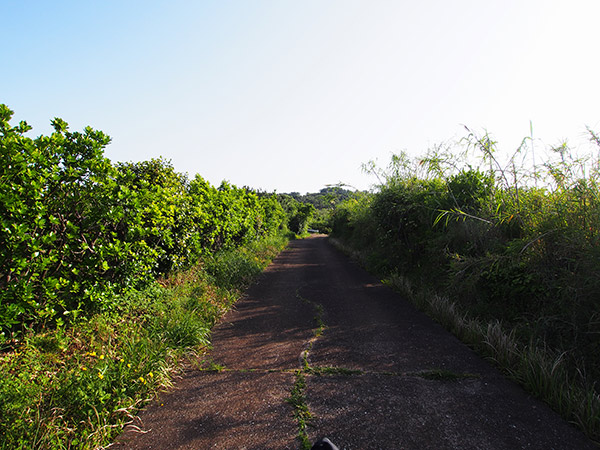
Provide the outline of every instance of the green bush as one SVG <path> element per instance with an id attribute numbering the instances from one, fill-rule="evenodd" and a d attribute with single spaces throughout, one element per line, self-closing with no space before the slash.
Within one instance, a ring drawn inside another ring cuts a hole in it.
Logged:
<path id="1" fill-rule="evenodd" d="M 172 373 L 178 370 L 178 361 L 189 355 L 199 354 L 209 343 L 209 330 L 227 310 L 250 280 L 248 272 L 240 271 L 225 276 L 228 286 L 215 284 L 215 279 L 204 268 L 212 263 L 212 256 L 203 256 L 208 260 L 149 285 L 142 290 L 135 290 L 114 298 L 115 309 L 81 318 L 72 326 L 36 333 L 29 331 L 21 336 L 22 341 L 16 350 L 0 352 L 0 448 L 21 449 L 92 449 L 107 445 L 122 431 L 122 427 L 145 402 L 160 389 L 169 385 Z M 279 252 L 287 241 L 280 235 L 257 240 L 238 250 L 243 256 L 238 259 L 256 275 Z M 230 262 L 235 259 L 235 251 L 229 250 L 214 258 L 220 271 L 226 273 Z"/>
<path id="2" fill-rule="evenodd" d="M 315 209 L 314 205 L 307 203 L 302 203 L 291 196 L 286 194 L 279 194 L 279 201 L 283 207 L 287 218 L 286 228 L 293 233 L 300 236 L 306 233 L 308 228 L 308 225 L 314 215 Z"/>
<path id="3" fill-rule="evenodd" d="M 474 168 L 459 154 L 431 154 L 421 161 L 411 162 L 405 154 L 395 156 L 385 171 L 368 166 L 382 183 L 363 208 L 349 201 L 338 205 L 332 216 L 332 234 L 366 253 L 363 261 L 380 274 L 400 273 L 450 295 L 465 311 L 486 320 L 499 320 L 518 331 L 524 343 L 539 342 L 558 352 L 568 352 L 573 372 L 582 362 L 592 381 L 600 380 L 600 369 L 594 353 L 600 346 L 597 321 L 600 311 L 597 295 L 600 285 L 600 198 L 598 164 L 571 157 L 564 145 L 557 149 L 558 161 L 548 161 L 531 176 L 517 166 L 516 156 L 523 158 L 521 147 L 508 164 L 509 170 L 501 169 L 495 156 L 494 142 L 486 136 L 480 139 L 470 135 L 468 139 L 469 147 L 481 152 L 486 170 Z"/>
<path id="4" fill-rule="evenodd" d="M 11 127 L 8 122 L 13 114 L 6 106 L 0 104 L 0 150 L 3 156 L 0 162 L 0 306 L 0 327 L 5 330 L 24 321 L 61 322 L 67 314 L 76 314 L 83 304 L 91 308 L 101 307 L 112 290 L 110 269 L 125 251 L 106 230 L 111 228 L 115 221 L 113 209 L 107 207 L 107 201 L 115 188 L 115 172 L 109 161 L 102 156 L 102 149 L 110 140 L 103 133 L 87 128 L 84 133 L 69 132 L 66 123 L 59 119 L 53 121 L 55 132 L 49 137 L 42 136 L 34 140 L 23 136 L 30 128 L 24 121 L 18 127 Z"/>
<path id="5" fill-rule="evenodd" d="M 103 133 L 87 127 L 82 133 L 69 131 L 66 122 L 55 118 L 53 134 L 32 139 L 24 135 L 31 129 L 24 121 L 14 127 L 9 124 L 13 112 L 0 104 L 0 278 L 0 448 L 89 449 L 108 444 L 136 409 L 170 379 L 180 357 L 208 345 L 210 329 L 229 307 L 239 293 L 281 249 L 287 240 L 280 235 L 288 219 L 277 197 L 223 183 L 216 189 L 198 175 L 192 180 L 175 171 L 170 163 L 159 158 L 144 162 L 112 164 L 102 153 L 110 139 Z"/>
<path id="6" fill-rule="evenodd" d="M 0 106 L 0 206 L 0 345 L 30 325 L 38 328 L 60 326 L 76 318 L 114 307 L 114 295 L 146 285 L 157 277 L 190 267 L 201 257 L 222 249 L 231 249 L 276 232 L 284 226 L 286 219 L 284 210 L 274 195 L 260 195 L 246 188 L 241 189 L 223 182 L 219 188 L 214 188 L 199 176 L 190 181 L 187 176 L 176 172 L 169 162 L 159 159 L 135 163 L 112 164 L 102 153 L 110 140 L 107 135 L 87 127 L 83 133 L 69 131 L 66 123 L 60 119 L 53 119 L 54 134 L 33 139 L 24 136 L 31 129 L 24 121 L 13 128 L 9 123 L 13 113 L 4 104 Z M 304 227 L 309 213 L 301 208 L 299 215 L 305 214 L 300 225 Z"/>

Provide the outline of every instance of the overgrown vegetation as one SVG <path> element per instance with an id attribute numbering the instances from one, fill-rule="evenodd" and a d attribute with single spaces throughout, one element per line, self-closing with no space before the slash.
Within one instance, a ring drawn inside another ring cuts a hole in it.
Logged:
<path id="1" fill-rule="evenodd" d="M 288 194 L 279 194 L 278 197 L 279 201 L 283 207 L 287 217 L 288 227 L 291 232 L 298 236 L 302 236 L 307 233 L 310 221 L 315 211 L 314 205 L 300 202 Z"/>
<path id="2" fill-rule="evenodd" d="M 82 133 L 69 131 L 66 123 L 58 118 L 53 121 L 55 133 L 32 140 L 24 135 L 30 128 L 24 122 L 13 128 L 9 123 L 12 113 L 6 106 L 0 105 L 0 150 L 3 157 L 0 163 L 0 249 L 0 337 L 9 340 L 24 327 L 59 326 L 78 316 L 109 309 L 113 306 L 112 296 L 143 285 L 159 276 L 189 267 L 200 257 L 221 249 L 232 248 L 278 231 L 284 225 L 285 213 L 275 196 L 260 195 L 248 189 L 241 189 L 224 182 L 216 189 L 198 175 L 191 180 L 175 171 L 168 162 L 161 160 L 113 164 L 103 156 L 103 149 L 110 139 L 102 133 L 88 128 Z"/>
<path id="3" fill-rule="evenodd" d="M 190 180 L 163 160 L 112 164 L 102 153 L 110 138 L 88 127 L 82 133 L 69 131 L 65 121 L 54 119 L 54 134 L 33 139 L 24 136 L 30 128 L 24 121 L 14 127 L 9 124 L 13 112 L 0 104 L 0 279 L 0 449 L 92 449 L 109 443 L 138 408 L 160 388 L 167 385 L 182 359 L 208 346 L 211 328 L 242 291 L 286 244 L 289 218 L 275 196 L 233 187 L 224 181 L 217 189 L 198 176 Z"/>
<path id="4" fill-rule="evenodd" d="M 395 155 L 385 170 L 370 162 L 364 168 L 379 178 L 378 190 L 371 194 L 358 194 L 338 205 L 332 217 L 333 235 L 359 252 L 366 267 L 412 292 L 418 303 L 468 342 L 491 355 L 517 379 L 564 414 L 567 419 L 579 424 L 594 439 L 600 438 L 600 403 L 595 386 L 600 377 L 597 353 L 600 348 L 600 244 L 599 160 L 591 155 L 597 152 L 600 141 L 594 131 L 589 130 L 591 145 L 597 150 L 582 158 L 565 143 L 549 149 L 547 161 L 542 165 L 530 165 L 532 146 L 528 138 L 504 164 L 499 161 L 495 143 L 487 133 L 481 136 L 471 132 L 455 146 L 439 146 L 420 159 L 412 160 L 405 154 Z"/>
<path id="5" fill-rule="evenodd" d="M 357 252 L 365 265 L 383 277 L 466 342 L 492 358 L 514 378 L 596 439 L 600 441 L 600 400 L 596 387 L 600 374 L 596 356 L 600 346 L 600 161 L 595 157 L 580 157 L 565 142 L 552 148 L 544 165 L 527 165 L 533 146 L 527 139 L 505 163 L 500 163 L 492 137 L 471 133 L 456 146 L 439 146 L 415 162 L 403 154 L 395 155 L 386 170 L 369 163 L 364 167 L 379 179 L 378 191 L 366 194 L 331 186 L 316 194 L 264 194 L 223 182 L 217 189 L 199 176 L 192 179 L 175 171 L 169 162 L 159 159 L 137 163 L 112 163 L 102 155 L 109 136 L 90 128 L 72 133 L 62 119 L 53 120 L 54 134 L 33 139 L 24 135 L 31 129 L 25 122 L 12 127 L 10 108 L 0 104 L 0 331 L 0 448 L 91 449 L 110 442 L 139 406 L 168 383 L 180 360 L 209 345 L 210 329 L 241 291 L 284 246 L 288 235 L 304 235 L 310 227 L 333 235 Z M 298 415 L 301 445 L 309 445 L 305 429 L 311 415 L 305 408 L 303 371 L 299 372 L 290 400 Z M 305 373 L 339 373 L 339 368 L 309 368 L 305 357 Z M 592 145 L 600 148 L 600 136 L 588 129 Z M 322 311 L 317 310 L 317 334 L 323 331 Z M 428 376 L 449 378 L 451 374 L 435 373 Z"/>
<path id="6" fill-rule="evenodd" d="M 282 237 L 263 238 L 238 252 L 226 251 L 211 258 L 210 264 L 201 262 L 192 268 L 150 285 L 144 289 L 113 298 L 116 305 L 110 313 L 99 313 L 80 319 L 74 325 L 36 333 L 31 331 L 24 334 L 18 349 L 0 354 L 0 448 L 30 449 L 95 448 L 112 440 L 141 405 L 159 389 L 168 385 L 182 358 L 192 357 L 209 344 L 210 329 L 234 301 L 253 276 L 259 273 L 288 241 Z M 227 271 L 231 265 L 238 266 L 230 275 Z M 222 285 L 220 279 L 226 273 L 226 286 Z"/>
<path id="7" fill-rule="evenodd" d="M 331 217 L 337 205 L 353 196 L 352 191 L 345 189 L 340 186 L 330 186 L 322 189 L 317 193 L 308 193 L 302 196 L 299 192 L 294 192 L 287 194 L 280 194 L 279 198 L 285 208 L 286 203 L 293 201 L 297 205 L 301 205 L 301 207 L 296 206 L 297 210 L 311 212 L 302 218 L 303 231 L 310 229 L 325 233 L 331 233 Z M 294 211 L 294 208 L 286 208 L 287 211 Z M 290 229 L 295 229 L 291 225 Z"/>

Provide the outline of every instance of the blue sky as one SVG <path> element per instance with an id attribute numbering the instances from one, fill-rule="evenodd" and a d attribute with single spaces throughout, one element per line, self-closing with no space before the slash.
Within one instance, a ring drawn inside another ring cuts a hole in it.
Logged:
<path id="1" fill-rule="evenodd" d="M 75 131 L 87 125 L 103 130 L 113 138 L 105 153 L 112 161 L 138 161 L 161 156 L 172 161 L 177 171 L 201 175 L 216 185 L 222 180 L 263 190 L 313 192 L 340 181 L 364 190 L 374 181 L 360 172 L 361 164 L 373 159 L 385 166 L 391 154 L 404 150 L 417 157 L 435 144 L 464 136 L 463 124 L 480 132 L 486 129 L 498 140 L 500 152 L 511 153 L 530 132 L 530 120 L 541 145 L 554 145 L 567 138 L 574 147 L 585 141 L 586 125 L 600 132 L 600 61 L 598 57 L 600 4 L 597 0 L 486 0 L 426 0 L 417 2 L 397 0 L 211 1 L 30 1 L 3 0 L 0 7 L 5 39 L 0 62 L 0 100 L 15 111 L 15 120 L 27 120 L 34 128 L 30 135 L 48 134 L 52 117 L 63 117 Z"/>

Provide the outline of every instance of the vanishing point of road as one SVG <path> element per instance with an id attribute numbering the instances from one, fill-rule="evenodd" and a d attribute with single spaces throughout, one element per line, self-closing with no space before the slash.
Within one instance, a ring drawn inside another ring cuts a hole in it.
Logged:
<path id="1" fill-rule="evenodd" d="M 122 449 L 189 450 L 218 449 L 237 450 L 300 449 L 299 426 L 289 399 L 294 386 L 300 389 L 301 399 L 312 415 L 306 432 L 311 443 L 326 435 L 341 449 L 597 449 L 583 434 L 506 378 L 488 363 L 397 294 L 387 288 L 334 248 L 323 235 L 292 241 L 212 332 L 213 347 L 208 356 L 218 371 L 189 369 L 173 388 L 147 407 L 112 448 Z M 298 385 L 299 376 L 304 377 L 305 385 Z"/>

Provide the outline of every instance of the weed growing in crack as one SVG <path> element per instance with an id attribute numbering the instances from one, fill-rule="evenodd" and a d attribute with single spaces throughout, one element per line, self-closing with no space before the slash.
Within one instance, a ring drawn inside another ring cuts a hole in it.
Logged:
<path id="1" fill-rule="evenodd" d="M 313 332 L 315 337 L 320 337 L 323 333 L 326 327 L 324 322 L 323 320 L 324 312 L 324 308 L 322 304 L 311 302 L 316 310 L 316 314 L 315 321 L 317 325 L 317 329 Z"/>
<path id="2" fill-rule="evenodd" d="M 226 366 L 215 362 L 212 360 L 208 360 L 201 363 L 201 367 L 198 367 L 198 369 L 203 371 L 210 372 L 215 372 L 219 373 L 224 371 L 225 369 L 226 371 Z"/>
<path id="3" fill-rule="evenodd" d="M 312 416 L 307 405 L 305 396 L 306 382 L 304 375 L 299 369 L 296 373 L 296 379 L 289 396 L 285 401 L 294 408 L 293 415 L 298 425 L 298 433 L 297 437 L 301 444 L 302 450 L 307 450 L 311 448 L 311 444 L 308 437 L 307 429 Z"/>
<path id="4" fill-rule="evenodd" d="M 310 365 L 308 361 L 308 356 L 312 347 L 312 343 L 310 343 L 307 347 L 302 353 L 302 370 L 306 372 L 310 370 Z"/>

